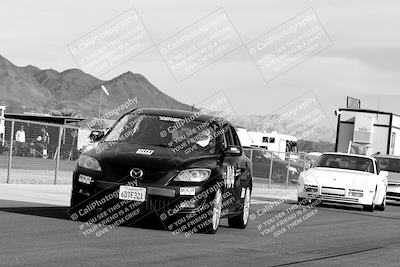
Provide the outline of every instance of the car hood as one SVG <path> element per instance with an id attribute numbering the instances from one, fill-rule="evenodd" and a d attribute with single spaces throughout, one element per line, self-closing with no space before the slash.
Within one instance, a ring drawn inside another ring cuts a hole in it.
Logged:
<path id="1" fill-rule="evenodd" d="M 171 148 L 165 147 L 133 144 L 127 143 L 118 143 L 107 146 L 105 150 L 99 152 L 99 149 L 93 149 L 85 153 L 86 155 L 94 157 L 98 160 L 103 172 L 103 179 L 109 181 L 118 181 L 129 175 L 130 171 L 134 168 L 138 168 L 143 170 L 145 180 L 152 181 L 160 180 L 162 178 L 168 173 L 172 171 L 177 172 L 177 170 L 189 167 L 212 167 L 212 163 L 216 164 L 216 155 L 211 155 L 190 157 L 184 153 L 184 151 L 173 152 Z M 140 149 L 144 149 L 150 153 L 146 154 L 140 153 Z"/>
<path id="2" fill-rule="evenodd" d="M 307 184 L 331 187 L 349 188 L 356 189 L 360 189 L 371 184 L 376 177 L 376 175 L 371 173 L 340 169 L 325 168 L 321 167 L 317 167 L 308 170 L 304 174 L 304 183 Z"/>
<path id="3" fill-rule="evenodd" d="M 388 181 L 391 182 L 395 182 L 400 183 L 400 173 L 394 172 L 388 172 Z"/>

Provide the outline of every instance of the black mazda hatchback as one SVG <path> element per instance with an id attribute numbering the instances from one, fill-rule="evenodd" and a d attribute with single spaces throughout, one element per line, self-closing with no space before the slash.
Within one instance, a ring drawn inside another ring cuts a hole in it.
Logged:
<path id="1" fill-rule="evenodd" d="M 199 232 L 216 233 L 221 218 L 228 218 L 229 226 L 244 229 L 248 223 L 252 185 L 252 177 L 249 160 L 244 154 L 234 126 L 224 119 L 197 112 L 144 108 L 130 111 L 122 116 L 104 136 L 101 132 L 93 132 L 91 138 L 98 142 L 94 148 L 85 152 L 79 157 L 73 176 L 70 217 L 74 220 L 81 220 L 104 225 L 128 225 L 151 214 L 157 216 L 164 227 L 175 234 Z"/>

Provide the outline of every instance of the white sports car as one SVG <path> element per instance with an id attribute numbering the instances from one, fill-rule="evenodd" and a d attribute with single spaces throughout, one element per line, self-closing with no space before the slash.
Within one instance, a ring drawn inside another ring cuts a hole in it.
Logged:
<path id="1" fill-rule="evenodd" d="M 323 153 L 313 166 L 312 168 L 301 173 L 298 182 L 298 199 L 299 203 L 311 202 L 318 199 L 324 202 L 329 202 L 354 205 L 362 205 L 363 209 L 371 212 L 375 209 L 384 210 L 386 206 L 386 195 L 388 182 L 387 179 L 388 172 L 380 170 L 375 159 L 367 156 L 339 153 Z"/>

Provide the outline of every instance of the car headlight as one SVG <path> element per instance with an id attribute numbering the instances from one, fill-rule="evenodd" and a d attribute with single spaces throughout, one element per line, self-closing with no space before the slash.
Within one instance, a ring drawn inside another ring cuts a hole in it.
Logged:
<path id="1" fill-rule="evenodd" d="M 318 186 L 316 185 L 309 185 L 305 184 L 304 187 L 304 191 L 309 192 L 318 192 Z"/>
<path id="2" fill-rule="evenodd" d="M 89 156 L 83 155 L 81 155 L 78 159 L 77 163 L 78 165 L 79 166 L 86 169 L 98 171 L 101 171 L 101 168 L 98 161 L 94 158 Z"/>
<path id="3" fill-rule="evenodd" d="M 363 192 L 362 190 L 350 189 L 349 192 L 349 196 L 356 197 L 363 197 Z"/>
<path id="4" fill-rule="evenodd" d="M 188 169 L 180 172 L 174 179 L 174 181 L 193 182 L 202 182 L 206 180 L 210 177 L 211 171 L 212 170 L 206 169 Z"/>

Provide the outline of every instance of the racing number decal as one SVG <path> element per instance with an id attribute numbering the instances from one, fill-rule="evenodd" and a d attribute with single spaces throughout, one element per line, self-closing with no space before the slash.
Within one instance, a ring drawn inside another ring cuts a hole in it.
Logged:
<path id="1" fill-rule="evenodd" d="M 230 165 L 229 164 L 226 168 L 226 170 L 224 172 L 224 182 L 227 188 L 232 188 L 234 187 L 235 177 L 235 170 L 234 166 Z"/>

